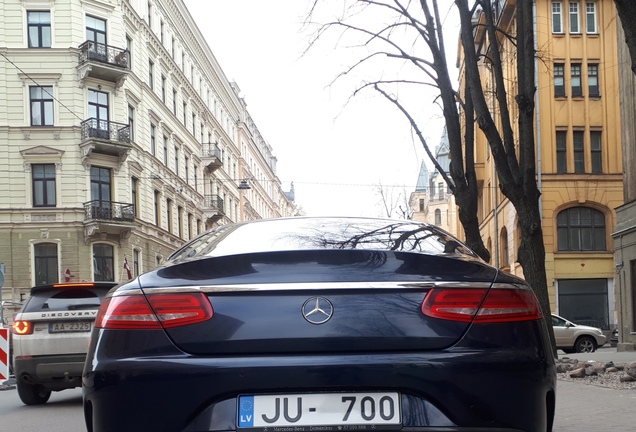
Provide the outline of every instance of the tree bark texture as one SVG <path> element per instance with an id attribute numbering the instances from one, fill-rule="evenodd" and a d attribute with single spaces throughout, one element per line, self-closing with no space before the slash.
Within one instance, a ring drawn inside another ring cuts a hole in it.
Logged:
<path id="1" fill-rule="evenodd" d="M 625 34 L 625 38 L 632 62 L 632 71 L 636 74 L 636 0 L 614 0 L 621 23 Z"/>

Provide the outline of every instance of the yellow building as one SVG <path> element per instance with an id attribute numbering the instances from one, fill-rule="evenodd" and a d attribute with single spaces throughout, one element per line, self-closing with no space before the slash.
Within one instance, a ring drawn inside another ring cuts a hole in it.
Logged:
<path id="1" fill-rule="evenodd" d="M 614 244 L 611 235 L 616 225 L 615 208 L 623 203 L 623 179 L 620 129 L 616 15 L 613 1 L 566 1 L 536 0 L 535 41 L 538 53 L 535 65 L 537 86 L 536 100 L 536 131 L 537 181 L 542 194 L 540 202 L 546 257 L 547 277 L 552 311 L 578 323 L 593 325 L 609 330 L 616 326 Z M 484 241 L 492 254 L 492 263 L 516 275 L 523 276 L 522 270 L 516 259 L 519 237 L 516 211 L 499 190 L 493 161 L 484 135 L 478 130 L 476 161 L 480 183 L 479 214 Z M 517 124 L 517 108 L 515 102 L 516 50 L 509 39 L 501 38 L 502 52 L 513 126 Z M 515 0 L 500 0 L 495 7 L 500 27 L 515 35 Z M 492 76 L 489 63 L 481 64 L 482 81 L 486 94 L 490 94 Z M 475 35 L 477 46 L 487 47 L 486 35 L 477 28 Z M 476 15 L 474 20 L 483 20 L 483 16 Z M 494 113 L 498 112 L 493 96 Z"/>

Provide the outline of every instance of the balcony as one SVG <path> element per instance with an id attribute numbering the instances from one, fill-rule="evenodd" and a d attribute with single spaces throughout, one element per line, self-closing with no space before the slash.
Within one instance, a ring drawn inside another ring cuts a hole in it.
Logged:
<path id="1" fill-rule="evenodd" d="M 206 195 L 204 198 L 203 210 L 205 218 L 207 219 L 206 224 L 210 225 L 218 221 L 224 217 L 224 202 L 222 198 L 217 195 Z"/>
<path id="2" fill-rule="evenodd" d="M 81 139 L 80 148 L 82 151 L 82 162 L 85 166 L 89 165 L 88 160 L 92 153 L 96 153 L 118 157 L 120 165 L 125 161 L 132 149 L 129 125 L 94 118 L 90 118 L 81 123 Z"/>
<path id="3" fill-rule="evenodd" d="M 99 238 L 105 240 L 112 236 L 119 240 L 121 243 L 129 238 L 131 232 L 135 227 L 135 208 L 134 204 L 106 201 L 95 200 L 84 203 L 84 211 L 85 243 L 88 244 L 92 240 Z"/>
<path id="4" fill-rule="evenodd" d="M 79 64 L 78 68 L 80 79 L 83 84 L 87 77 L 116 83 L 116 88 L 120 88 L 127 77 L 130 73 L 130 53 L 124 49 L 110 46 L 92 41 L 85 41 L 79 48 Z"/>
<path id="5" fill-rule="evenodd" d="M 204 168 L 211 172 L 215 171 L 217 169 L 222 166 L 223 162 L 222 152 L 218 145 L 213 143 L 204 143 L 202 149 L 202 160 Z"/>

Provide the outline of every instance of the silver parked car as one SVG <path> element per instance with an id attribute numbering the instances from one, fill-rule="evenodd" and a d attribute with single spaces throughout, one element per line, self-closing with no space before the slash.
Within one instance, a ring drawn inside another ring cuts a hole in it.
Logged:
<path id="1" fill-rule="evenodd" d="M 84 283 L 66 283 L 41 285 L 31 288 L 29 298 L 16 316 L 12 327 L 13 361 L 19 398 L 27 405 L 36 405 L 46 403 L 52 392 L 81 386 L 81 377 L 91 332 L 94 326 L 95 317 L 105 295 L 117 283 L 113 282 L 86 282 Z"/>
<path id="2" fill-rule="evenodd" d="M 553 328 L 557 347 L 566 353 L 582 353 L 593 352 L 599 347 L 603 346 L 606 342 L 607 338 L 600 328 L 576 324 L 564 318 L 553 314 L 552 319 Z"/>

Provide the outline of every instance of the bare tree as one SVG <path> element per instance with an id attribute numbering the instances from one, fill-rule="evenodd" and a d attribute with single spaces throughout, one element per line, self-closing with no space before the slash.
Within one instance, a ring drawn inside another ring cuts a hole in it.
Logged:
<path id="1" fill-rule="evenodd" d="M 516 34 L 507 33 L 511 29 L 498 27 L 499 10 L 494 10 L 492 0 L 453 0 L 460 19 L 460 36 L 463 58 L 462 89 L 455 89 L 449 70 L 442 27 L 443 21 L 437 0 L 343 0 L 343 14 L 339 18 L 320 24 L 311 44 L 315 44 L 332 28 L 342 29 L 339 43 L 343 44 L 347 35 L 358 35 L 357 47 L 365 53 L 351 64 L 337 79 L 382 61 L 384 66 L 392 61 L 401 63 L 396 77 L 388 77 L 385 67 L 379 75 L 358 85 L 353 94 L 370 89 L 376 91 L 403 113 L 431 160 L 454 194 L 468 246 L 488 261 L 490 256 L 481 238 L 477 213 L 478 187 L 474 163 L 475 125 L 480 128 L 487 140 L 495 165 L 500 189 L 516 209 L 521 236 L 517 256 L 526 278 L 535 291 L 545 315 L 546 324 L 550 327 L 550 309 L 545 264 L 545 255 L 539 203 L 540 194 L 536 179 L 534 126 L 535 58 L 532 6 L 533 0 L 517 0 L 516 5 Z M 429 149 L 420 127 L 421 105 L 427 103 L 423 100 L 410 103 L 405 87 L 433 87 L 447 127 L 451 162 L 448 175 L 439 165 Z M 508 41 L 515 46 L 516 83 L 506 82 L 501 54 L 503 49 L 502 41 Z M 482 64 L 487 64 L 492 74 L 494 104 L 490 103 L 483 85 Z M 325 0 L 314 0 L 309 19 L 316 15 L 317 9 Z M 516 127 L 509 106 L 516 102 L 518 114 Z M 367 13 L 375 16 L 373 23 L 360 19 Z M 386 18 L 378 27 L 378 17 Z M 476 34 L 483 35 L 476 41 Z"/>
<path id="2" fill-rule="evenodd" d="M 411 219 L 411 212 L 406 190 L 403 190 L 396 195 L 394 187 L 387 187 L 380 182 L 375 186 L 375 190 L 379 198 L 378 204 L 381 205 L 384 215 L 389 218 Z"/>

